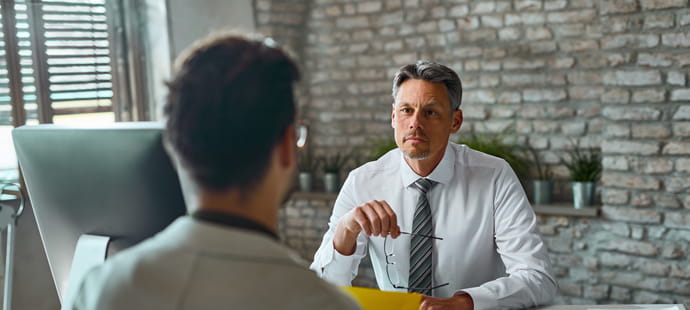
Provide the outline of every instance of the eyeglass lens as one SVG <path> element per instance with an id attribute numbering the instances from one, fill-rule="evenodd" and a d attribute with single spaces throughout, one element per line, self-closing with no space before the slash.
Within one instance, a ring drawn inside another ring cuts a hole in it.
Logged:
<path id="1" fill-rule="evenodd" d="M 386 272 L 389 280 L 391 284 L 394 288 L 401 289 L 420 289 L 418 288 L 411 288 L 401 285 L 401 279 L 396 269 L 396 265 L 394 240 L 390 236 L 386 236 L 384 240 L 384 251 L 386 262 Z M 444 240 L 442 238 L 429 235 L 423 235 L 419 234 L 419 236 L 440 240 Z M 434 289 L 442 287 L 447 285 L 450 283 L 444 283 L 444 284 L 433 286 L 430 288 L 422 288 L 425 289 Z M 401 234 L 410 235 L 417 235 L 412 233 L 406 232 L 401 232 Z"/>

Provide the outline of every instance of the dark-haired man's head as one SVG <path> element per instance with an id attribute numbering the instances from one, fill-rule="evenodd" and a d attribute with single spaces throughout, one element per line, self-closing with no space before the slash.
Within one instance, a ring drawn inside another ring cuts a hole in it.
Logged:
<path id="1" fill-rule="evenodd" d="M 164 112 L 167 118 L 166 138 L 184 168 L 202 192 L 221 193 L 229 189 L 235 189 L 249 193 L 266 177 L 276 156 L 275 151 L 289 142 L 294 149 L 294 123 L 296 111 L 293 93 L 293 85 L 299 78 L 299 72 L 295 64 L 285 52 L 275 47 L 271 39 L 253 38 L 228 34 L 218 34 L 196 43 L 177 59 L 172 80 L 168 83 L 169 93 Z M 285 148 L 286 154 L 294 157 L 294 150 Z"/>

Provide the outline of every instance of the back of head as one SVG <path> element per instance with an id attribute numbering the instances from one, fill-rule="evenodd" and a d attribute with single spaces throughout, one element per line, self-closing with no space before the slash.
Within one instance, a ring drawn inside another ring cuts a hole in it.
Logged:
<path id="1" fill-rule="evenodd" d="M 167 117 L 166 138 L 195 183 L 203 190 L 219 192 L 232 187 L 248 189 L 257 184 L 264 176 L 273 150 L 295 118 L 295 108 L 293 85 L 299 78 L 298 69 L 292 60 L 279 48 L 274 47 L 272 39 L 252 38 L 229 34 L 217 34 L 194 44 L 177 59 L 173 79 L 168 83 L 169 93 L 164 112 Z"/>

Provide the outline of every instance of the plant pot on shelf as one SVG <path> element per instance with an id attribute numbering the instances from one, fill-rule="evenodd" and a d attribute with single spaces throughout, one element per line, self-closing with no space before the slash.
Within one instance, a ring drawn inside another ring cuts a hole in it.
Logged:
<path id="1" fill-rule="evenodd" d="M 595 185 L 602 171 L 601 156 L 599 150 L 595 149 L 583 149 L 578 145 L 574 144 L 571 150 L 567 151 L 569 156 L 569 160 L 561 159 L 562 163 L 567 167 L 571 174 L 573 201 L 574 208 L 578 209 L 584 207 L 594 205 Z"/>
<path id="2" fill-rule="evenodd" d="M 303 192 L 311 192 L 313 188 L 312 184 L 313 178 L 313 176 L 311 172 L 300 172 L 298 176 L 299 186 L 300 191 Z"/>
<path id="3" fill-rule="evenodd" d="M 532 197 L 534 205 L 540 205 L 549 204 L 552 202 L 553 184 L 553 173 L 551 168 L 543 163 L 540 155 L 537 150 L 528 144 L 527 147 L 527 154 L 531 156 L 531 160 L 534 167 L 533 171 L 532 188 Z"/>
<path id="4" fill-rule="evenodd" d="M 311 148 L 307 148 L 298 149 L 298 160 L 297 162 L 299 171 L 298 176 L 298 182 L 299 190 L 303 192 L 311 192 L 313 189 L 313 181 L 315 172 L 319 169 L 320 159 L 314 158 L 312 154 Z"/>
<path id="5" fill-rule="evenodd" d="M 324 191 L 328 193 L 337 193 L 339 189 L 340 185 L 339 183 L 340 181 L 339 173 L 333 172 L 326 172 L 323 179 L 324 183 Z"/>
<path id="6" fill-rule="evenodd" d="M 573 200 L 574 208 L 579 209 L 585 207 L 594 205 L 595 187 L 596 182 L 572 182 L 572 186 Z"/>
<path id="7" fill-rule="evenodd" d="M 349 159 L 352 155 L 348 153 L 338 152 L 331 152 L 330 154 L 326 154 L 321 160 L 324 171 L 324 191 L 328 193 L 338 193 L 340 186 L 340 173 L 345 165 L 349 162 Z"/>
<path id="8" fill-rule="evenodd" d="M 553 182 L 552 180 L 532 180 L 532 191 L 533 203 L 536 205 L 540 205 L 549 204 L 552 202 Z"/>

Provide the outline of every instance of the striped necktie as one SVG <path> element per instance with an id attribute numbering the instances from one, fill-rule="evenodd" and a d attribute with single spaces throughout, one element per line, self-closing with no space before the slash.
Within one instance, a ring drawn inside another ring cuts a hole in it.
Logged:
<path id="1" fill-rule="evenodd" d="M 429 236 L 433 235 L 433 229 L 431 211 L 427 197 L 428 190 L 434 185 L 433 181 L 423 178 L 419 178 L 415 183 L 416 188 L 421 192 L 416 206 L 413 221 L 412 239 L 410 249 L 410 268 L 408 285 L 410 292 L 415 292 L 431 296 L 432 278 L 432 258 L 433 238 L 419 236 L 419 234 Z"/>

